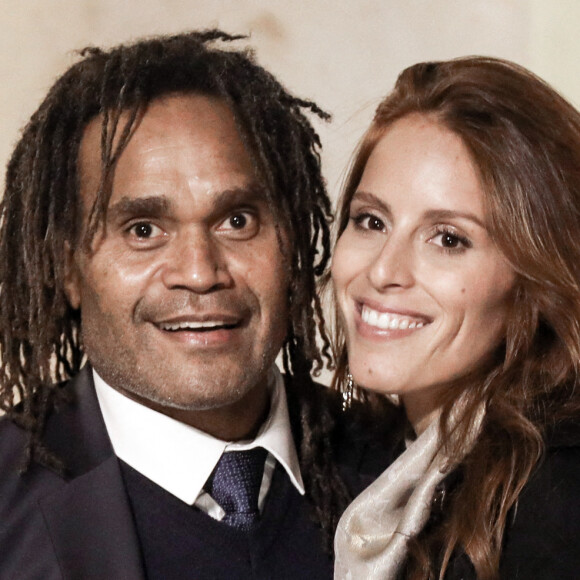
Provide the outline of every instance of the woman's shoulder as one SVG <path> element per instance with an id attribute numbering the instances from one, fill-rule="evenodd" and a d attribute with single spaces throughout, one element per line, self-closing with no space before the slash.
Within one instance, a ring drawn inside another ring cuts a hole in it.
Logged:
<path id="1" fill-rule="evenodd" d="M 548 452 L 558 449 L 567 448 L 575 448 L 580 447 L 580 416 L 576 419 L 570 419 L 556 423 L 547 430 L 546 441 Z"/>
<path id="2" fill-rule="evenodd" d="M 502 555 L 501 578 L 533 578 L 538 580 L 578 578 L 580 564 L 580 423 L 572 422 L 559 424 L 547 434 L 545 453 L 523 490 L 513 511 L 505 535 Z"/>
<path id="3" fill-rule="evenodd" d="M 516 520 L 528 515 L 537 517 L 541 511 L 546 512 L 546 524 L 552 521 L 561 528 L 568 524 L 572 526 L 571 531 L 580 532 L 580 474 L 580 425 L 570 425 L 563 426 L 549 435 L 547 439 L 545 452 L 522 492 L 515 510 Z M 572 512 L 576 513 L 579 517 L 571 518 Z M 580 542 L 580 534 L 576 539 Z"/>

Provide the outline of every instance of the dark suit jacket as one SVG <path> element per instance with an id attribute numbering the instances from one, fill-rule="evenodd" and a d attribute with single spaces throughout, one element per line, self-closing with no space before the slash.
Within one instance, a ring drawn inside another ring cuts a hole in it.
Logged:
<path id="1" fill-rule="evenodd" d="M 26 473 L 20 475 L 26 442 L 26 434 L 7 419 L 0 421 L 0 580 L 113 579 L 136 580 L 144 577 L 137 536 L 117 457 L 113 453 L 94 391 L 90 369 L 85 369 L 68 385 L 75 396 L 73 403 L 52 414 L 47 423 L 45 439 L 47 446 L 66 462 L 70 474 L 64 478 L 35 462 Z M 371 450 L 353 433 L 345 449 L 343 471 L 346 479 L 355 493 L 363 489 L 382 471 L 390 459 Z"/>

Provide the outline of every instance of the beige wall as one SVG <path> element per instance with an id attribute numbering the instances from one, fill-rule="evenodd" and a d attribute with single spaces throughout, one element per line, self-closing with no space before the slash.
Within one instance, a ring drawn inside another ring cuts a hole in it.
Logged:
<path id="1" fill-rule="evenodd" d="M 578 29 L 580 22 L 580 3 L 576 0 L 532 0 L 531 4 L 530 53 L 530 63 L 535 72 L 547 80 L 578 107 L 580 107 L 580 36 Z"/>
<path id="2" fill-rule="evenodd" d="M 74 61 L 73 50 L 89 44 L 110 44 L 138 36 L 178 31 L 191 28 L 219 26 L 229 31 L 248 33 L 262 63 L 276 73 L 291 90 L 314 99 L 334 114 L 334 123 L 320 128 L 325 148 L 324 161 L 330 188 L 334 193 L 350 154 L 380 97 L 389 90 L 397 74 L 403 67 L 419 60 L 438 59 L 477 53 L 505 57 L 530 67 L 550 80 L 576 101 L 580 103 L 580 81 L 574 73 L 578 53 L 575 26 L 580 17 L 580 7 L 572 0 L 297 0 L 122 0 L 3 0 L 0 30 L 0 158 L 5 165 L 21 127 L 35 108 L 57 74 Z"/>
<path id="3" fill-rule="evenodd" d="M 369 120 L 378 101 L 390 88 L 401 68 L 421 60 L 443 59 L 468 54 L 485 54 L 512 59 L 530 68 L 551 82 L 580 106 L 580 77 L 578 73 L 580 4 L 577 0 L 147 0 L 3 0 L 0 24 L 0 159 L 4 166 L 18 137 L 19 130 L 37 106 L 54 78 L 74 61 L 74 50 L 89 44 L 108 45 L 139 36 L 218 26 L 228 31 L 250 34 L 260 62 L 275 73 L 293 91 L 316 100 L 335 116 L 332 124 L 319 126 L 324 146 L 323 162 L 331 191 L 335 194 L 352 150 Z"/>

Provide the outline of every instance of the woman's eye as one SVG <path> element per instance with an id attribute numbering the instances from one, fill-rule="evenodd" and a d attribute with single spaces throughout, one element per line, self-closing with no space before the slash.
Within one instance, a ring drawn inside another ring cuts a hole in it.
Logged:
<path id="1" fill-rule="evenodd" d="M 385 231 L 386 227 L 384 222 L 379 218 L 371 214 L 364 213 L 355 216 L 351 218 L 357 227 L 361 229 L 375 231 Z"/>
<path id="2" fill-rule="evenodd" d="M 454 248 L 458 246 L 461 242 L 458 237 L 448 233 L 443 233 L 445 234 L 441 234 L 441 245 L 444 247 L 450 248 Z"/>
<path id="3" fill-rule="evenodd" d="M 460 251 L 464 249 L 469 248 L 472 246 L 471 242 L 466 238 L 455 233 L 446 230 L 444 231 L 440 231 L 430 239 L 431 241 L 445 250 L 455 250 Z"/>
<path id="4" fill-rule="evenodd" d="M 148 239 L 162 235 L 162 230 L 157 226 L 149 222 L 140 222 L 131 226 L 129 232 L 134 236 L 140 239 Z"/>

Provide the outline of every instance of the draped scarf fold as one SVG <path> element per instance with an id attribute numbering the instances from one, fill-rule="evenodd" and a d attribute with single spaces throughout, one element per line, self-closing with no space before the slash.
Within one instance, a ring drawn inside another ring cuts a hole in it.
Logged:
<path id="1" fill-rule="evenodd" d="M 408 445 L 406 449 L 379 478 L 353 501 L 340 519 L 335 538 L 335 580 L 353 580 L 368 579 L 395 580 L 406 559 L 408 540 L 416 536 L 423 529 L 430 515 L 432 499 L 436 487 L 445 477 L 453 466 L 442 449 L 437 417 L 419 437 Z M 462 447 L 462 457 L 470 450 L 480 430 L 483 413 L 481 408 Z M 456 423 L 463 407 L 459 401 L 450 420 L 452 426 Z"/>

